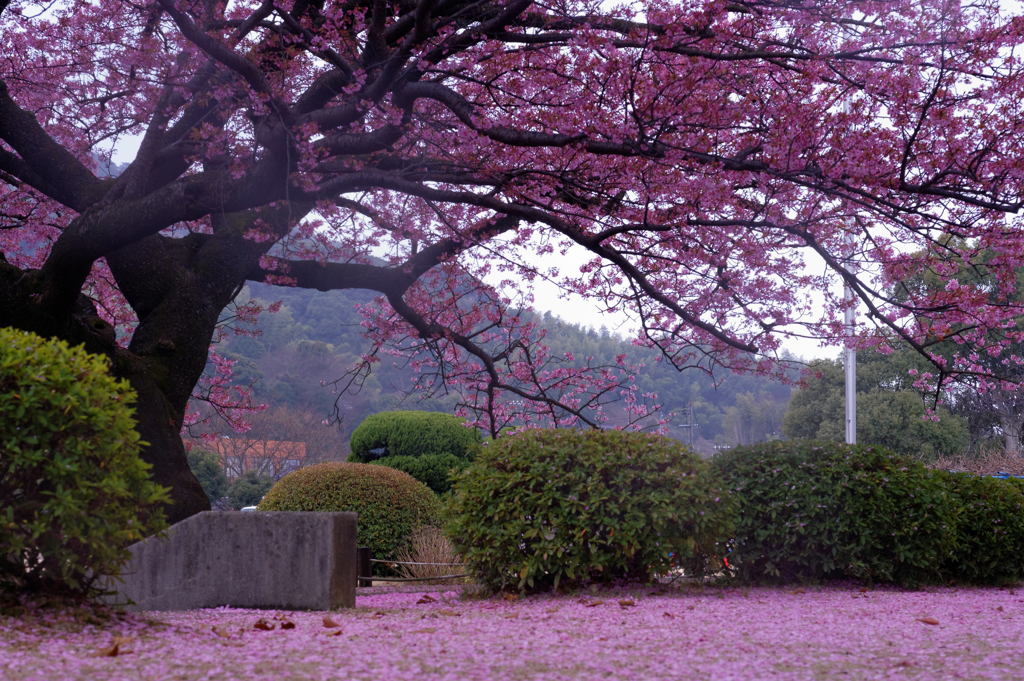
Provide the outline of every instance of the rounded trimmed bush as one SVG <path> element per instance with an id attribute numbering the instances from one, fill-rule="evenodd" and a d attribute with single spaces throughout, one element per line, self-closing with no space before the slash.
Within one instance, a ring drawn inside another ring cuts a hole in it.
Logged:
<path id="1" fill-rule="evenodd" d="M 449 454 L 461 459 L 472 458 L 473 447 L 482 441 L 477 429 L 465 426 L 462 418 L 439 412 L 411 411 L 380 412 L 368 417 L 356 428 L 350 439 L 350 462 L 369 463 L 379 458 L 398 456 L 419 456 Z"/>
<path id="2" fill-rule="evenodd" d="M 441 454 L 430 454 L 416 457 L 412 456 L 390 456 L 372 461 L 371 464 L 390 467 L 405 472 L 425 484 L 435 493 L 439 495 L 447 494 L 452 486 L 451 476 L 452 472 L 458 473 L 467 468 L 471 463 L 468 459 L 460 458 L 448 453 Z"/>
<path id="3" fill-rule="evenodd" d="M 354 463 L 329 462 L 313 465 L 288 474 L 275 484 L 258 505 L 258 511 L 293 511 L 358 512 L 357 541 L 359 545 L 371 547 L 375 558 L 397 559 L 396 553 L 407 547 L 413 531 L 424 525 L 440 525 L 441 504 L 435 494 L 423 484 L 405 473 L 392 468 Z"/>
<path id="4" fill-rule="evenodd" d="M 932 471 L 943 482 L 959 508 L 956 548 L 943 564 L 944 577 L 966 584 L 993 584 L 1018 582 L 1024 577 L 1024 480 L 1004 480 L 967 473 Z"/>
<path id="5" fill-rule="evenodd" d="M 48 340 L 31 333 L 5 328 L 0 331 L 0 591 L 44 591 L 82 596 L 96 595 L 104 578 L 117 574 L 128 555 L 127 545 L 168 527 L 160 504 L 170 502 L 166 489 L 155 484 L 148 475 L 149 466 L 139 458 L 140 444 L 130 406 L 136 397 L 127 382 L 108 375 L 106 360 L 57 340 Z"/>
<path id="6" fill-rule="evenodd" d="M 466 469 L 472 459 L 475 446 L 482 441 L 477 429 L 465 427 L 463 419 L 439 412 L 407 411 L 378 413 L 367 418 L 356 428 L 350 439 L 351 452 L 348 461 L 359 463 L 369 463 L 391 467 L 406 472 L 427 485 L 437 494 L 445 494 L 451 489 L 450 474 Z"/>
<path id="7" fill-rule="evenodd" d="M 449 504 L 451 520 L 447 533 L 471 570 L 490 588 L 542 589 L 585 580 L 649 579 L 678 565 L 699 570 L 731 535 L 732 506 L 728 493 L 717 490 L 707 474 L 709 467 L 675 440 L 650 434 L 613 431 L 557 430 L 532 430 L 506 436 L 481 446 L 475 461 L 457 480 Z"/>
<path id="8" fill-rule="evenodd" d="M 759 443 L 726 451 L 713 459 L 715 473 L 723 485 L 733 490 L 739 504 L 735 539 L 730 562 L 744 581 L 775 582 L 845 578 L 912 583 L 941 580 L 941 566 L 951 555 L 956 542 L 957 506 L 944 484 L 920 463 L 880 447 L 809 441 Z"/>

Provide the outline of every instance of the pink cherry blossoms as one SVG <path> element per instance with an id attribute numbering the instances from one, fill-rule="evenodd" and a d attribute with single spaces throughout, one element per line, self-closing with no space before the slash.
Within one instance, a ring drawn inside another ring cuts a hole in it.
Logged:
<path id="1" fill-rule="evenodd" d="M 628 425 L 659 426 L 655 395 L 637 395 L 628 358 L 608 367 L 551 356 L 540 331 L 519 318 L 519 311 L 535 305 L 530 283 L 542 278 L 633 319 L 636 343 L 655 348 L 676 367 L 781 375 L 782 346 L 794 336 L 889 350 L 898 343 L 929 356 L 934 367 L 920 387 L 962 380 L 979 390 L 1013 386 L 1018 379 L 1016 271 L 1024 262 L 1018 211 L 1024 203 L 1024 79 L 1022 17 L 996 0 L 857 0 L 766 3 L 755 0 L 646 0 L 615 6 L 581 0 L 550 4 L 513 0 L 476 3 L 279 0 L 233 2 L 81 0 L 50 6 L 12 0 L 0 8 L 0 319 L 104 354 L 139 393 L 138 414 L 153 463 L 186 515 L 204 504 L 176 443 L 192 399 L 209 389 L 209 404 L 237 418 L 248 397 L 207 360 L 230 306 L 248 280 L 326 290 L 366 288 L 379 294 L 363 325 L 370 349 L 339 385 L 356 387 L 376 361 L 389 356 L 417 371 L 419 388 L 457 393 L 461 410 L 493 433 L 508 423 L 599 426 L 616 399 Z M 839 282 L 849 285 L 862 312 L 856 334 L 845 331 Z M 116 178 L 108 173 L 111 153 L 128 135 L 139 144 L 135 157 Z M 569 248 L 588 254 L 582 267 L 559 266 Z"/>

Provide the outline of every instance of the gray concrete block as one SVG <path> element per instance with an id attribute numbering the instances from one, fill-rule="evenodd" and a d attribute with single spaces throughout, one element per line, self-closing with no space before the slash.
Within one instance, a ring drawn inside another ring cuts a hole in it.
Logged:
<path id="1" fill-rule="evenodd" d="M 171 526 L 166 539 L 149 538 L 130 547 L 133 556 L 121 574 L 124 584 L 113 580 L 109 585 L 119 593 L 109 601 L 120 605 L 133 600 L 130 610 L 179 610 L 224 606 L 255 608 L 326 610 L 341 607 L 355 607 L 357 513 L 273 512 L 240 513 L 204 512 Z"/>

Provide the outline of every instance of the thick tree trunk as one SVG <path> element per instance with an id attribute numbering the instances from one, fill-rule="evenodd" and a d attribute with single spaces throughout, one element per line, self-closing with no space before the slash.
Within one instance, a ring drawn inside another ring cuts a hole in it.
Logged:
<path id="1" fill-rule="evenodd" d="M 0 324 L 35 333 L 44 337 L 61 339 L 73 346 L 83 345 L 88 352 L 105 356 L 110 362 L 112 376 L 127 379 L 137 394 L 137 400 L 134 406 L 138 430 L 142 440 L 148 443 L 142 450 L 141 458 L 152 465 L 151 476 L 157 483 L 170 488 L 171 504 L 165 508 L 169 522 L 174 523 L 211 507 L 201 486 L 189 468 L 180 434 L 185 404 L 175 407 L 168 399 L 154 374 L 154 367 L 160 372 L 160 365 L 117 346 L 113 327 L 98 316 L 92 303 L 87 297 L 81 295 L 70 315 L 60 310 L 41 309 L 39 305 L 38 272 L 21 270 L 8 264 L 0 257 Z M 205 362 L 205 348 L 200 361 Z"/>
<path id="2" fill-rule="evenodd" d="M 182 425 L 182 411 L 174 408 L 160 389 L 144 362 L 138 357 L 120 348 L 116 354 L 113 375 L 128 380 L 138 396 L 135 406 L 137 426 L 141 439 L 149 444 L 142 451 L 141 458 L 152 466 L 150 474 L 157 483 L 170 488 L 171 505 L 165 508 L 168 521 L 173 524 L 212 507 L 198 480 L 190 470 L 180 433 Z"/>

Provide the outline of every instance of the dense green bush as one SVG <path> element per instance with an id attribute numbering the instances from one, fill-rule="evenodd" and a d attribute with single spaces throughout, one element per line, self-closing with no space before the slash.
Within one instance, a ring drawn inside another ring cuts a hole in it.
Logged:
<path id="1" fill-rule="evenodd" d="M 274 486 L 275 482 L 271 476 L 250 469 L 232 482 L 228 488 L 227 494 L 230 505 L 237 510 L 250 506 L 257 505 Z"/>
<path id="2" fill-rule="evenodd" d="M 445 494 L 451 489 L 450 472 L 464 470 L 471 462 L 475 446 L 482 441 L 477 429 L 465 427 L 463 419 L 443 413 L 417 411 L 379 412 L 365 419 L 353 433 L 350 440 L 351 453 L 348 460 L 357 463 L 369 463 L 387 466 L 406 472 L 425 484 L 438 494 Z"/>
<path id="3" fill-rule="evenodd" d="M 396 559 L 396 553 L 406 547 L 413 530 L 425 525 L 440 525 L 441 504 L 435 494 L 423 484 L 405 473 L 392 468 L 354 463 L 333 462 L 313 465 L 285 475 L 268 493 L 258 507 L 259 511 L 353 511 L 358 513 L 357 541 L 359 545 L 371 547 L 375 558 Z"/>
<path id="4" fill-rule="evenodd" d="M 229 481 L 220 464 L 220 458 L 217 453 L 207 450 L 197 448 L 186 453 L 190 469 L 199 481 L 211 503 L 215 503 L 228 494 Z"/>
<path id="5" fill-rule="evenodd" d="M 371 464 L 390 467 L 407 473 L 426 485 L 434 492 L 440 496 L 450 491 L 452 484 L 450 477 L 453 471 L 457 473 L 467 468 L 471 462 L 465 458 L 460 458 L 448 453 L 441 454 L 430 454 L 418 457 L 410 456 L 390 456 L 372 461 Z"/>
<path id="6" fill-rule="evenodd" d="M 740 503 L 731 563 L 744 581 L 782 581 L 849 578 L 914 583 L 941 579 L 941 564 L 951 556 L 956 540 L 957 506 L 944 484 L 920 463 L 879 447 L 850 445 L 828 442 L 795 441 L 756 444 L 731 450 L 716 457 L 713 464 L 720 483 L 732 490 Z"/>
<path id="7" fill-rule="evenodd" d="M 490 588 L 540 589 L 583 580 L 648 579 L 681 563 L 691 569 L 703 566 L 731 531 L 732 506 L 728 493 L 716 490 L 707 475 L 708 467 L 674 440 L 649 434 L 612 431 L 533 430 L 506 436 L 480 447 L 475 463 L 458 478 L 450 502 L 449 536 L 471 569 Z"/>
<path id="8" fill-rule="evenodd" d="M 150 481 L 149 466 L 139 458 L 140 443 L 130 408 L 134 395 L 127 383 L 109 376 L 105 360 L 60 341 L 46 340 L 33 334 L 0 328 L 0 591 L 46 591 L 87 596 L 94 595 L 105 577 L 116 574 L 128 555 L 126 545 L 167 528 L 160 504 L 169 502 L 165 489 Z"/>
<path id="9" fill-rule="evenodd" d="M 350 462 L 369 463 L 384 457 L 437 455 L 446 453 L 462 459 L 471 458 L 473 446 L 482 441 L 478 430 L 464 426 L 463 419 L 444 413 L 417 411 L 380 412 L 367 418 L 355 429 L 350 439 Z"/>
<path id="10" fill-rule="evenodd" d="M 1024 481 L 998 479 L 966 473 L 934 471 L 934 475 L 943 481 L 959 508 L 956 549 L 943 564 L 944 576 L 959 583 L 992 584 L 1020 581 L 1024 576 Z"/>

